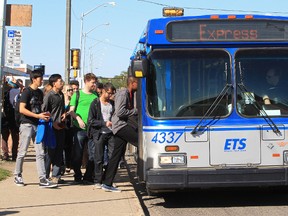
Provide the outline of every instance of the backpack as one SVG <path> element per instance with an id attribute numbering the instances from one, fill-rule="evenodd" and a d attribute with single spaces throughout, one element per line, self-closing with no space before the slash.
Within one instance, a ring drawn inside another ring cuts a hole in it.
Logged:
<path id="1" fill-rule="evenodd" d="M 79 90 L 75 92 L 76 94 L 75 108 L 74 110 L 75 114 L 78 106 L 80 95 L 80 94 Z"/>
<path id="2" fill-rule="evenodd" d="M 5 116 L 9 119 L 14 112 L 14 110 L 13 106 L 10 102 L 9 97 L 10 99 L 10 89 L 8 90 L 4 93 L 3 104 L 3 108 Z"/>
<path id="3" fill-rule="evenodd" d="M 20 93 L 16 95 L 14 101 L 14 108 L 15 106 L 14 110 L 15 122 L 18 127 L 20 126 L 21 119 L 21 115 L 19 109 L 20 103 L 20 99 L 21 95 Z"/>
<path id="4" fill-rule="evenodd" d="M 15 123 L 17 127 L 20 127 L 21 120 L 21 116 L 20 109 L 19 110 L 20 103 L 21 93 L 20 93 L 16 95 L 14 101 L 14 113 Z M 27 87 L 28 91 L 30 91 L 29 88 L 28 89 Z"/>

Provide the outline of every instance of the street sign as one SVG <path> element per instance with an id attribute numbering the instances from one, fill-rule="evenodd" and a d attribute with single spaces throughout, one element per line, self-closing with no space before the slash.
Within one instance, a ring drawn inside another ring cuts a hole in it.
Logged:
<path id="1" fill-rule="evenodd" d="M 22 39 L 22 31 L 18 30 L 9 30 L 7 31 L 6 44 L 6 51 L 5 66 L 14 67 L 19 66 L 21 63 L 21 57 Z"/>
<path id="2" fill-rule="evenodd" d="M 15 33 L 14 35 L 15 31 L 16 30 L 8 30 L 8 37 L 10 38 L 14 38 L 14 37 Z"/>

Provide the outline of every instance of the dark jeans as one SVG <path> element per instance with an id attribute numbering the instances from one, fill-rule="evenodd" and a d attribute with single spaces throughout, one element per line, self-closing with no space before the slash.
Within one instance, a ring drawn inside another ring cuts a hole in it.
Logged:
<path id="1" fill-rule="evenodd" d="M 78 181 L 82 180 L 82 175 L 81 168 L 83 156 L 83 152 L 85 145 L 89 144 L 88 145 L 88 154 L 89 158 L 88 162 L 86 166 L 86 170 L 84 175 L 84 179 L 87 180 L 92 180 L 92 175 L 94 167 L 94 160 L 92 155 L 93 149 L 93 145 L 94 145 L 92 140 L 88 140 L 87 132 L 84 130 L 75 127 L 74 130 L 73 154 L 72 163 L 72 164 L 74 172 L 74 178 L 77 182 Z"/>
<path id="2" fill-rule="evenodd" d="M 71 164 L 72 156 L 73 139 L 73 128 L 67 128 L 69 129 L 65 129 L 65 136 L 64 153 L 64 164 L 66 167 L 67 168 L 72 168 Z"/>
<path id="3" fill-rule="evenodd" d="M 65 139 L 65 131 L 64 129 L 58 130 L 54 129 L 54 131 L 56 142 L 56 148 L 54 149 L 46 147 L 45 148 L 46 152 L 45 157 L 45 164 L 46 174 L 46 178 L 49 178 L 51 166 L 52 163 L 52 169 L 53 169 L 52 173 L 52 177 L 60 178 L 61 176 L 61 167 L 63 163 L 63 147 Z"/>
<path id="4" fill-rule="evenodd" d="M 108 163 L 105 173 L 103 177 L 102 183 L 106 185 L 111 186 L 117 172 L 119 161 L 120 161 L 122 156 L 125 154 L 127 143 L 128 142 L 134 145 L 134 146 L 138 146 L 138 133 L 131 127 L 127 125 L 118 131 L 114 136 L 114 142 L 115 142 L 113 151 Z"/>
<path id="5" fill-rule="evenodd" d="M 102 182 L 102 178 L 104 174 L 103 170 L 104 158 L 105 146 L 108 146 L 108 155 L 109 159 L 111 157 L 114 146 L 114 136 L 112 132 L 111 133 L 101 134 L 100 133 L 100 137 L 94 137 L 93 135 L 93 141 L 95 145 L 95 151 L 94 156 L 95 154 L 94 163 L 94 182 L 96 183 L 100 183 Z"/>

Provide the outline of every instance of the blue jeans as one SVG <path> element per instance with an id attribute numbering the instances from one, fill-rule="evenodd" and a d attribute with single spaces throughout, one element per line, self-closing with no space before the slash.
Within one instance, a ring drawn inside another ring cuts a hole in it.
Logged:
<path id="1" fill-rule="evenodd" d="M 88 144 L 88 152 L 89 158 L 88 163 L 86 167 L 86 171 L 84 175 L 84 179 L 89 180 L 87 179 L 91 180 L 92 179 L 93 165 L 94 165 L 92 153 L 93 151 L 93 143 L 92 141 L 88 139 L 87 132 L 84 130 L 75 127 L 74 130 L 74 137 L 73 152 L 73 156 L 72 161 L 74 172 L 74 178 L 77 182 L 82 180 L 82 175 L 81 168 L 83 156 L 83 151 L 86 144 Z"/>

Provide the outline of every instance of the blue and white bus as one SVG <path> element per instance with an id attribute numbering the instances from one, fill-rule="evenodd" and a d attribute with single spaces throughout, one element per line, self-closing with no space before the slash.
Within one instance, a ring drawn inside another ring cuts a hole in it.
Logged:
<path id="1" fill-rule="evenodd" d="M 148 192 L 194 188 L 257 186 L 284 186 L 288 184 L 288 17 L 256 15 L 206 15 L 204 16 L 192 16 L 170 17 L 149 20 L 131 59 L 130 71 L 132 75 L 139 78 L 137 97 L 137 104 L 139 111 L 139 130 L 138 171 L 139 179 L 145 182 Z"/>

